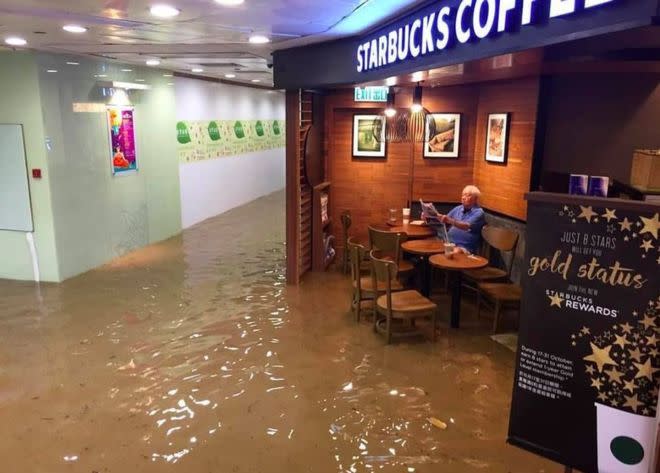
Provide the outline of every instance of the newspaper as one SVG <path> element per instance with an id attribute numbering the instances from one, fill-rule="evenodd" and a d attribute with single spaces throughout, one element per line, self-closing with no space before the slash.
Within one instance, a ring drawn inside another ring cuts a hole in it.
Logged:
<path id="1" fill-rule="evenodd" d="M 425 203 L 420 197 L 419 201 L 421 205 L 422 215 L 426 217 L 428 225 L 434 226 L 438 226 L 442 228 L 442 235 L 439 234 L 438 236 L 444 239 L 445 242 L 451 242 L 445 223 L 441 221 L 442 214 L 439 213 L 432 203 Z"/>

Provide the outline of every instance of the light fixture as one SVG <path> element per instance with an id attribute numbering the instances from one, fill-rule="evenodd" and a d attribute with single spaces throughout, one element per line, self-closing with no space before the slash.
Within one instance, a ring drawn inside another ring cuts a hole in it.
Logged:
<path id="1" fill-rule="evenodd" d="M 18 37 L 8 37 L 5 39 L 5 43 L 12 46 L 24 46 L 28 43 L 25 39 Z"/>
<path id="2" fill-rule="evenodd" d="M 396 85 L 397 81 L 397 78 L 395 77 L 388 77 L 385 82 L 386 86 L 390 87 Z"/>
<path id="3" fill-rule="evenodd" d="M 173 77 L 173 74 L 167 73 L 162 75 L 164 76 L 162 77 Z"/>
<path id="4" fill-rule="evenodd" d="M 135 79 L 137 83 L 138 82 L 145 82 L 145 80 L 143 79 Z"/>
<path id="5" fill-rule="evenodd" d="M 134 89 L 141 90 L 148 90 L 151 88 L 148 84 L 144 84 L 127 82 L 117 81 L 113 81 L 111 85 L 115 88 L 120 88 L 128 90 Z"/>
<path id="6" fill-rule="evenodd" d="M 94 77 L 99 78 L 103 78 L 107 77 L 107 74 L 96 74 L 98 75 L 94 75 Z"/>
<path id="7" fill-rule="evenodd" d="M 418 83 L 415 87 L 413 93 L 413 102 L 411 106 L 411 112 L 416 113 L 421 112 L 423 108 L 422 105 L 422 86 Z"/>
<path id="8" fill-rule="evenodd" d="M 55 69 L 49 69 L 45 72 L 52 73 L 56 73 L 59 72 Z"/>
<path id="9" fill-rule="evenodd" d="M 63 30 L 72 33 L 79 34 L 87 32 L 88 28 L 79 25 L 71 24 L 70 25 L 66 25 L 62 27 Z"/>
<path id="10" fill-rule="evenodd" d="M 130 69 L 121 69 L 121 72 L 131 72 L 134 70 Z"/>
<path id="11" fill-rule="evenodd" d="M 385 115 L 390 118 L 396 115 L 395 102 L 395 93 L 393 87 L 390 87 L 388 91 L 387 104 L 387 106 L 385 110 Z"/>
<path id="12" fill-rule="evenodd" d="M 180 14 L 180 10 L 172 6 L 164 4 L 157 4 L 150 7 L 150 13 L 154 16 L 162 18 L 171 18 L 176 16 Z"/>
<path id="13" fill-rule="evenodd" d="M 256 34 L 258 35 L 253 35 L 249 37 L 249 42 L 253 44 L 262 44 L 269 43 L 270 39 L 264 35 L 260 35 Z"/>
<path id="14" fill-rule="evenodd" d="M 146 63 L 149 66 L 156 66 L 160 65 L 160 61 L 155 59 L 149 59 L 151 60 L 147 60 Z"/>
<path id="15" fill-rule="evenodd" d="M 258 83 L 262 81 L 259 79 L 252 79 L 251 82 L 256 83 Z"/>
<path id="16" fill-rule="evenodd" d="M 192 71 L 194 73 L 200 73 L 204 71 L 204 69 L 200 68 L 193 68 Z"/>
<path id="17" fill-rule="evenodd" d="M 225 78 L 234 78 L 237 76 L 234 74 L 229 73 L 224 75 Z"/>
<path id="18" fill-rule="evenodd" d="M 66 62 L 67 65 L 72 65 L 76 66 L 80 64 L 81 63 L 70 61 Z"/>
<path id="19" fill-rule="evenodd" d="M 215 0 L 215 2 L 221 5 L 226 6 L 236 6 L 241 4 L 244 3 L 244 0 Z"/>

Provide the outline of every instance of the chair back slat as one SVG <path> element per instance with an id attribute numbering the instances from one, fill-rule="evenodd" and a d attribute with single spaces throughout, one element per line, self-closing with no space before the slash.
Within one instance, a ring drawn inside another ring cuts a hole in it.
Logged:
<path id="1" fill-rule="evenodd" d="M 368 228 L 369 234 L 369 241 L 370 249 L 380 251 L 382 255 L 387 255 L 398 264 L 401 252 L 401 243 L 407 240 L 407 236 L 405 233 L 397 232 L 392 232 L 385 230 L 381 230 L 371 226 Z"/>
<path id="2" fill-rule="evenodd" d="M 519 236 L 517 232 L 509 229 L 489 225 L 485 225 L 482 230 L 482 236 L 487 243 L 492 247 L 500 251 L 508 252 L 513 251 L 517 244 Z"/>
<path id="3" fill-rule="evenodd" d="M 375 279 L 379 282 L 385 282 L 389 288 L 392 279 L 396 278 L 397 272 L 397 267 L 396 263 L 388 259 L 383 258 L 383 254 L 378 250 L 372 250 L 370 253 L 372 264 L 372 269 Z"/>
<path id="4" fill-rule="evenodd" d="M 347 240 L 347 247 L 348 247 L 352 280 L 359 284 L 360 278 L 360 265 L 366 253 L 366 250 L 364 246 L 354 241 L 352 237 Z"/>

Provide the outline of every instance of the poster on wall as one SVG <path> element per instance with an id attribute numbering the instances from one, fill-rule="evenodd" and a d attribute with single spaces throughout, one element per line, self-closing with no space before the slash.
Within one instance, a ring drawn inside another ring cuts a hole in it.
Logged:
<path id="1" fill-rule="evenodd" d="M 658 207 L 627 201 L 552 194 L 532 193 L 529 197 L 525 264 L 518 349 L 509 428 L 509 442 L 585 473 L 649 473 L 653 471 L 658 420 L 657 415 L 660 362 L 658 343 L 660 339 L 660 257 L 658 236 L 660 225 Z"/>
<path id="2" fill-rule="evenodd" d="M 107 106 L 107 114 L 111 152 L 111 162 L 113 175 L 123 174 L 137 171 L 137 158 L 134 123 L 134 110 L 132 107 L 118 106 Z"/>
<path id="3" fill-rule="evenodd" d="M 426 116 L 425 133 L 424 158 L 457 158 L 459 155 L 460 131 L 460 123 L 461 115 L 457 113 L 433 113 Z"/>
<path id="4" fill-rule="evenodd" d="M 505 164 L 507 160 L 508 148 L 509 113 L 492 113 L 488 115 L 487 124 L 486 153 L 485 159 L 487 162 Z"/>

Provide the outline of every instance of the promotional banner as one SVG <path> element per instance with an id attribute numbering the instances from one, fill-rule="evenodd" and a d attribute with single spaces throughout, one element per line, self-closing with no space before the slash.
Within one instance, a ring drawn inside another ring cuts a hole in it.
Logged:
<path id="1" fill-rule="evenodd" d="M 552 194 L 532 193 L 529 197 L 525 265 L 519 339 L 509 430 L 509 442 L 586 473 L 652 473 L 657 431 L 658 388 L 660 379 L 659 341 L 660 289 L 658 284 L 660 271 L 660 219 L 657 206 L 634 202 Z"/>
<path id="2" fill-rule="evenodd" d="M 137 170 L 137 159 L 135 135 L 134 122 L 134 109 L 131 107 L 113 106 L 107 106 L 107 113 L 111 151 L 112 169 L 113 174 L 121 174 L 129 172 L 133 172 Z"/>
<path id="3" fill-rule="evenodd" d="M 284 122 L 280 120 L 213 120 L 209 121 L 181 121 L 176 124 L 179 158 L 180 162 L 191 162 L 212 159 L 229 156 L 235 156 L 247 153 L 281 148 L 285 146 Z"/>

